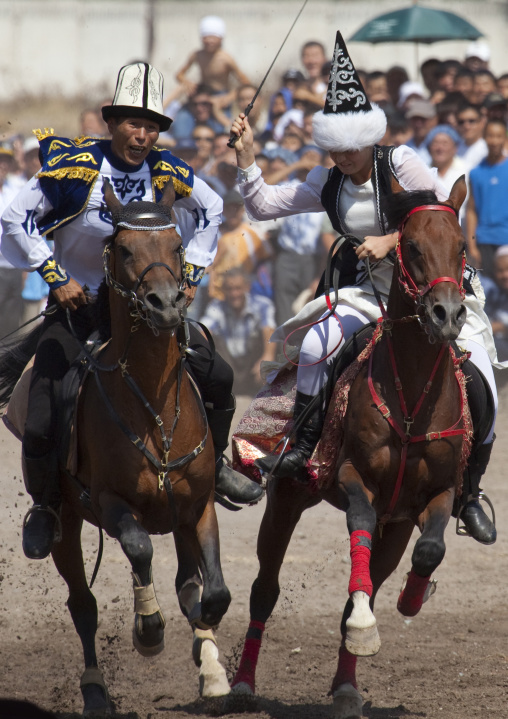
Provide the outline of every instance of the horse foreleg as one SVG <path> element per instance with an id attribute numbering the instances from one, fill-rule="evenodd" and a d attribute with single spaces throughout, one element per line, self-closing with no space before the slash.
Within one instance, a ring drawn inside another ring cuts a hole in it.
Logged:
<path id="1" fill-rule="evenodd" d="M 88 587 L 84 567 L 81 546 L 81 533 L 82 521 L 66 503 L 62 507 L 62 541 L 53 545 L 52 555 L 56 568 L 68 586 L 69 594 L 67 604 L 75 627 L 81 641 L 84 655 L 85 670 L 81 677 L 80 686 L 84 702 L 83 716 L 106 716 L 110 710 L 108 692 L 101 673 L 98 667 L 95 645 L 95 637 L 97 629 L 97 606 L 95 598 Z"/>
<path id="2" fill-rule="evenodd" d="M 353 602 L 350 598 L 345 605 L 341 624 L 342 642 L 339 652 L 337 671 L 333 680 L 331 690 L 334 702 L 334 719 L 354 719 L 361 717 L 363 700 L 361 695 L 358 691 L 356 675 L 357 656 L 349 652 L 345 644 L 347 629 L 347 622 L 353 609 Z M 372 610 L 376 594 L 383 583 L 397 567 L 410 539 L 415 524 L 409 521 L 385 525 L 381 535 L 377 529 L 373 536 L 370 564 L 370 575 L 372 583 L 372 595 L 370 601 Z"/>
<path id="3" fill-rule="evenodd" d="M 164 649 L 164 633 L 165 621 L 157 599 L 153 582 L 151 565 L 153 554 L 153 548 L 149 534 L 139 523 L 129 505 L 118 496 L 105 492 L 100 497 L 103 526 L 110 536 L 119 540 L 120 544 L 132 567 L 135 617 L 133 631 L 133 643 L 138 652 L 144 656 L 155 656 Z"/>
<path id="4" fill-rule="evenodd" d="M 397 605 L 398 610 L 405 616 L 415 616 L 420 610 L 424 601 L 429 598 L 435 590 L 435 584 L 431 580 L 431 575 L 443 560 L 445 553 L 444 533 L 451 514 L 453 503 L 453 494 L 452 490 L 446 490 L 431 500 L 419 518 L 419 525 L 422 532 L 414 547 L 412 558 L 412 569 L 407 576 L 407 580 L 401 592 Z"/>
<path id="5" fill-rule="evenodd" d="M 192 653 L 194 661 L 199 669 L 199 686 L 201 696 L 208 698 L 227 695 L 230 690 L 225 670 L 219 660 L 219 651 L 211 623 L 218 624 L 230 604 L 230 595 L 222 575 L 218 537 L 218 530 L 214 506 L 209 502 L 204 514 L 194 532 L 189 528 L 180 528 L 174 531 L 174 538 L 178 561 L 178 570 L 175 584 L 181 610 L 188 620 L 193 631 L 193 640 Z"/>
<path id="6" fill-rule="evenodd" d="M 310 496 L 307 489 L 285 479 L 274 479 L 268 486 L 266 506 L 258 535 L 257 552 L 260 567 L 258 575 L 252 586 L 250 598 L 250 621 L 239 666 L 232 683 L 232 689 L 235 694 L 255 694 L 255 675 L 265 624 L 272 613 L 280 594 L 279 574 L 290 539 L 303 511 L 308 507 L 320 501 Z"/>
<path id="7" fill-rule="evenodd" d="M 356 656 L 372 656 L 380 650 L 380 641 L 375 618 L 370 607 L 370 599 L 373 589 L 370 573 L 370 561 L 372 537 L 376 526 L 376 514 L 359 474 L 350 461 L 344 461 L 339 471 L 339 486 L 346 495 L 346 511 L 347 525 L 350 536 L 351 571 L 348 591 L 352 602 L 352 609 L 346 623 L 347 629 L 345 643 L 347 650 Z"/>

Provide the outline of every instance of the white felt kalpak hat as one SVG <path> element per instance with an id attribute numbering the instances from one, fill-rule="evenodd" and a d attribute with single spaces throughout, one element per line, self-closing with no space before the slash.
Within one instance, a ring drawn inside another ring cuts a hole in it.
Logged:
<path id="1" fill-rule="evenodd" d="M 137 117 L 150 119 L 158 123 L 161 131 L 167 131 L 173 121 L 163 114 L 163 76 L 159 71 L 147 63 L 139 62 L 124 66 L 119 71 L 115 93 L 112 104 L 102 108 L 102 116 L 105 121 L 113 117 Z"/>
<path id="2" fill-rule="evenodd" d="M 360 150 L 376 144 L 385 135 L 387 122 L 385 113 L 378 107 L 370 103 L 354 66 L 348 55 L 347 49 L 341 34 L 337 32 L 333 58 L 328 87 L 323 111 L 316 113 L 313 118 L 313 136 L 315 144 L 328 152 L 339 152 Z"/>

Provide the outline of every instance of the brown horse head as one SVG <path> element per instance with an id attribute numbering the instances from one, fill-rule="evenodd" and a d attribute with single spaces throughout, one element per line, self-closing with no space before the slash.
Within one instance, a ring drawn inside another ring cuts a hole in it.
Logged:
<path id="1" fill-rule="evenodd" d="M 107 249 L 110 256 L 108 265 L 105 269 L 108 283 L 117 293 L 127 295 L 140 311 L 141 316 L 159 331 L 170 331 L 180 322 L 186 299 L 182 289 L 183 275 L 183 252 L 181 239 L 176 230 L 171 210 L 175 199 L 175 191 L 171 179 L 167 184 L 160 202 L 133 201 L 123 206 L 116 196 L 109 180 L 105 179 L 103 187 L 104 198 L 113 220 L 114 231 Z"/>
<path id="2" fill-rule="evenodd" d="M 439 342 L 447 342 L 457 339 L 466 319 L 466 309 L 463 303 L 463 276 L 465 261 L 465 240 L 458 223 L 457 216 L 466 194 L 465 180 L 463 176 L 454 184 L 447 203 L 439 202 L 432 191 L 402 192 L 392 196 L 387 214 L 390 226 L 399 227 L 399 245 L 397 249 L 397 269 L 389 300 L 406 314 L 408 301 L 416 304 L 417 313 L 421 315 L 421 321 L 430 337 Z M 389 303 L 388 315 L 395 319 L 391 312 Z M 399 302 L 394 298 L 399 295 Z"/>

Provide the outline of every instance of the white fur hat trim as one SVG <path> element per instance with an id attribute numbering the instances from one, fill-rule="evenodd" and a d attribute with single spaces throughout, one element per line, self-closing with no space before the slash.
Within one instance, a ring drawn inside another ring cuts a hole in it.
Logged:
<path id="1" fill-rule="evenodd" d="M 324 114 L 322 110 L 313 115 L 313 139 L 317 146 L 329 152 L 339 152 L 360 150 L 374 145 L 382 139 L 386 131 L 387 121 L 385 113 L 373 103 L 372 110 L 366 111 L 359 110 L 340 113 L 330 113 Z"/>

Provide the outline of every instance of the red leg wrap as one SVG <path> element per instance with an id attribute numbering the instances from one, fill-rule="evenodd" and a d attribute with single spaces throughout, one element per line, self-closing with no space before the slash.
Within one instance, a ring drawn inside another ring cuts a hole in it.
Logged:
<path id="1" fill-rule="evenodd" d="M 246 683 L 251 689 L 254 694 L 255 690 L 255 674 L 263 633 L 265 628 L 265 624 L 261 622 L 251 621 L 247 633 L 240 664 L 232 683 L 233 687 L 240 683 Z"/>
<path id="2" fill-rule="evenodd" d="M 426 577 L 420 577 L 412 569 L 409 574 L 405 588 L 401 593 L 398 600 L 397 608 L 400 613 L 407 617 L 415 616 L 421 610 L 424 595 L 430 580 L 430 576 Z"/>
<path id="3" fill-rule="evenodd" d="M 356 673 L 357 656 L 352 654 L 342 645 L 339 649 L 339 655 L 337 671 L 333 681 L 330 693 L 332 694 L 340 685 L 348 683 L 353 685 L 357 690 Z"/>
<path id="4" fill-rule="evenodd" d="M 361 590 L 370 596 L 372 595 L 373 587 L 370 575 L 371 537 L 371 533 L 361 530 L 356 530 L 351 533 L 350 538 L 351 572 L 349 586 L 348 590 L 350 595 L 355 591 Z"/>

